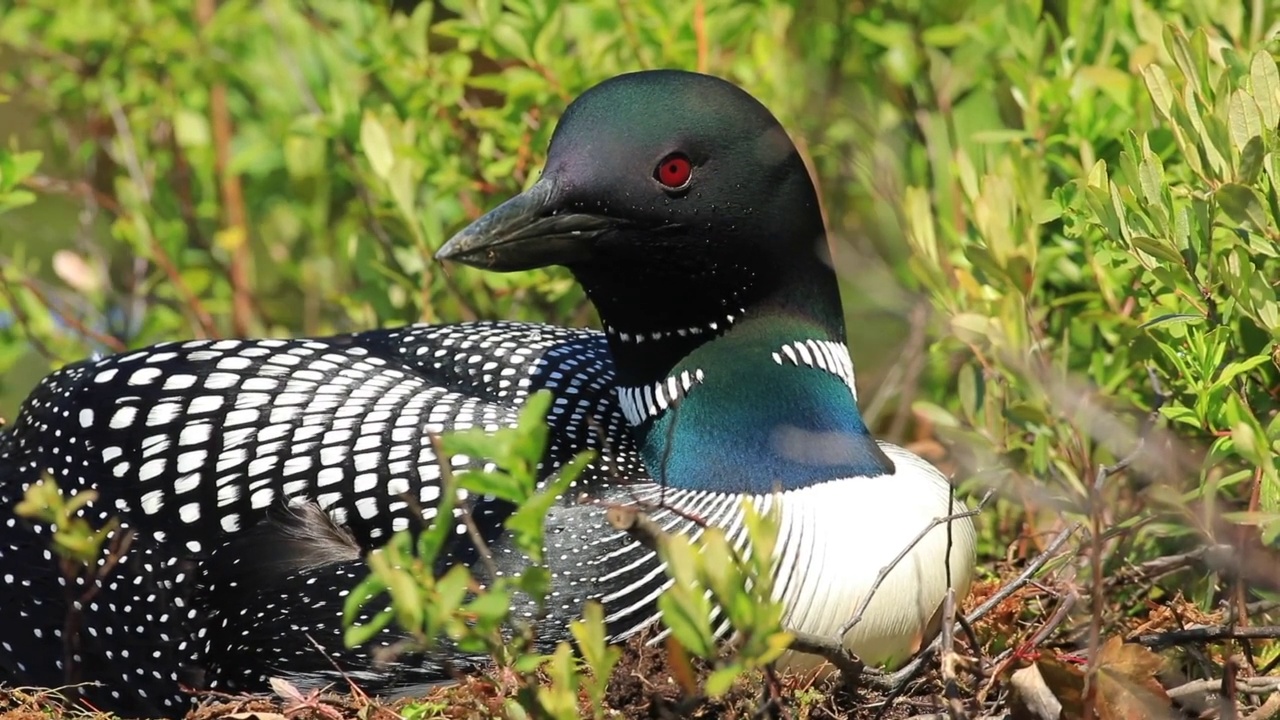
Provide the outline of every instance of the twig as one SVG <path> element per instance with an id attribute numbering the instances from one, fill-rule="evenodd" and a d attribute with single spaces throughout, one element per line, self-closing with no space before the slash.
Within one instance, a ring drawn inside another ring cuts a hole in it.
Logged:
<path id="1" fill-rule="evenodd" d="M 1201 626 L 1159 633 L 1141 635 L 1127 640 L 1151 649 L 1160 649 L 1185 644 L 1218 642 L 1245 639 L 1280 639 L 1280 626 L 1258 626 L 1242 627 L 1221 625 L 1223 626 Z"/>
<path id="2" fill-rule="evenodd" d="M 457 505 L 460 517 L 485 569 L 489 573 L 489 583 L 495 582 L 499 576 L 497 568 L 493 560 L 492 552 L 475 523 L 470 508 L 470 493 L 468 497 Z M 442 460 L 439 464 L 441 471 L 442 486 L 456 495 L 459 489 L 455 481 L 450 462 Z M 439 434 L 431 434 L 430 439 L 436 458 L 446 458 Z"/>
<path id="3" fill-rule="evenodd" d="M 902 438 L 909 418 L 911 406 L 918 389 L 927 354 L 924 350 L 927 339 L 926 331 L 930 315 L 930 303 L 922 300 L 913 307 L 910 313 L 910 333 L 902 354 L 907 358 L 899 401 L 895 410 L 887 432 L 888 438 L 895 442 Z"/>
<path id="4" fill-rule="evenodd" d="M 250 259 L 249 232 L 244 197 L 239 175 L 231 169 L 231 146 L 234 130 L 228 104 L 226 83 L 216 80 L 210 89 L 209 107 L 214 145 L 214 171 L 219 183 L 229 228 L 235 235 L 231 253 L 229 275 L 232 297 L 232 330 L 238 336 L 243 337 L 249 335 L 252 310 L 248 264 Z M 207 28 L 216 13 L 216 0 L 196 0 L 195 14 L 202 31 Z"/>
<path id="5" fill-rule="evenodd" d="M 704 0 L 696 0 L 694 7 L 693 27 L 696 40 L 697 55 L 696 66 L 698 72 L 705 74 L 708 70 L 708 59 L 709 55 L 706 26 L 706 12 Z"/>
<path id="6" fill-rule="evenodd" d="M 1101 646 L 1102 623 L 1105 607 L 1103 560 L 1103 504 L 1101 500 L 1103 486 L 1107 479 L 1127 469 L 1144 451 L 1150 430 L 1156 423 L 1160 409 L 1167 398 L 1154 371 L 1148 366 L 1147 371 L 1156 399 L 1147 421 L 1132 450 L 1113 465 L 1099 466 L 1094 482 L 1088 489 L 1088 504 L 1091 529 L 1089 546 L 1091 579 L 1091 611 L 1087 644 L 1089 657 L 1095 658 Z M 1085 674 L 1085 682 L 1083 716 L 1094 717 L 1094 704 L 1097 694 L 1090 689 L 1097 671 L 1097 665 L 1091 662 Z"/>
<path id="7" fill-rule="evenodd" d="M 1055 556 L 1057 552 L 1080 527 L 1082 523 L 1075 523 L 1059 533 L 1040 554 L 1036 556 L 1020 574 L 965 616 L 967 622 L 974 623 L 1030 582 L 1033 576 Z M 899 670 L 892 673 L 885 673 L 869 669 L 864 672 L 864 677 L 871 685 L 880 689 L 898 693 L 919 674 L 940 644 L 940 635 L 928 646 L 918 653 L 914 659 Z"/>
<path id="8" fill-rule="evenodd" d="M 1237 711 L 1238 687 L 1237 679 L 1238 669 L 1238 664 L 1234 657 L 1228 657 L 1225 662 L 1223 676 L 1220 683 L 1220 693 L 1218 705 L 1219 711 L 1219 720 L 1238 720 L 1239 716 Z"/>
<path id="9" fill-rule="evenodd" d="M 17 301 L 2 268 L 0 268 L 0 295 L 3 295 L 11 310 L 14 320 L 33 349 L 47 361 L 56 362 L 58 358 L 31 329 L 30 321 L 22 307 Z"/>
<path id="10" fill-rule="evenodd" d="M 606 511 L 606 519 L 612 528 L 626 532 L 645 547 L 658 553 L 662 545 L 668 537 L 666 531 L 639 509 L 633 506 L 623 506 L 619 505 L 610 507 Z"/>
<path id="11" fill-rule="evenodd" d="M 1221 567 L 1227 559 L 1235 553 L 1234 547 L 1226 544 L 1215 544 L 1204 546 L 1191 551 L 1152 559 L 1131 567 L 1122 569 L 1108 577 L 1105 582 L 1106 588 L 1142 581 L 1148 582 L 1161 579 L 1166 576 L 1199 563 L 1205 564 L 1212 568 Z M 1253 613 L 1258 611 L 1250 608 Z"/>
<path id="12" fill-rule="evenodd" d="M 783 720 L 792 720 L 792 715 L 783 698 L 781 685 L 772 663 L 763 668 L 764 681 L 763 686 L 764 697 L 761 704 L 753 714 L 753 720 L 763 720 L 767 718 L 779 718 Z"/>
<path id="13" fill-rule="evenodd" d="M 1235 602 L 1235 624 L 1242 627 L 1249 625 L 1249 616 L 1247 606 L 1246 573 L 1236 572 L 1233 579 L 1233 598 Z M 1250 540 L 1250 534 L 1255 531 L 1247 525 L 1241 524 L 1237 529 L 1236 545 L 1239 555 L 1238 565 L 1243 568 L 1249 565 L 1248 556 L 1253 549 Z M 1260 507 L 1263 472 L 1262 467 L 1256 467 L 1254 473 L 1248 507 L 1249 513 L 1256 513 Z M 1253 674 L 1258 672 L 1251 645 L 1247 640 L 1241 640 L 1240 645 L 1247 663 Z"/>
<path id="14" fill-rule="evenodd" d="M 1071 610 L 1079 599 L 1079 595 L 1072 589 L 1063 598 L 1057 609 L 1053 614 L 1027 643 L 1031 647 L 1035 647 L 1046 640 L 1065 620 Z"/>
<path id="15" fill-rule="evenodd" d="M 915 546 L 935 528 L 941 524 L 978 515 L 989 500 L 994 494 L 994 490 L 988 490 L 976 507 L 970 510 L 933 519 L 890 562 L 880 570 L 869 591 L 850 618 L 838 629 L 838 637 L 842 638 L 861 621 L 871 601 L 889 573 L 896 567 Z"/>
<path id="16" fill-rule="evenodd" d="M 1221 686 L 1221 681 L 1216 679 L 1206 679 L 1193 681 L 1167 690 L 1168 696 L 1173 699 L 1179 699 L 1217 692 Z M 1280 677 L 1250 677 L 1237 679 L 1236 688 L 1239 693 L 1257 695 L 1268 694 L 1280 689 Z"/>
<path id="17" fill-rule="evenodd" d="M 154 262 L 162 269 L 172 285 L 178 292 L 187 308 L 192 312 L 204 337 L 216 337 L 218 333 L 212 317 L 204 307 L 198 296 L 190 289 L 178 269 L 161 244 L 154 236 L 144 218 L 134 218 L 140 231 L 150 246 Z M 113 93 L 108 92 L 104 98 L 108 105 L 116 134 L 120 141 L 130 178 L 144 202 L 151 204 L 151 188 L 141 167 L 130 124 L 118 100 Z"/>
<path id="18" fill-rule="evenodd" d="M 940 662 L 944 694 L 948 701 L 947 705 L 951 720 L 966 720 L 969 716 L 959 689 L 957 667 L 961 662 L 960 656 L 956 653 L 954 645 L 954 636 L 956 613 L 956 604 L 955 589 L 949 586 L 943 602 L 943 624 L 940 640 L 941 657 Z"/>
<path id="19" fill-rule="evenodd" d="M 1280 713 L 1280 694 L 1272 694 L 1261 706 L 1252 713 L 1246 716 L 1245 720 L 1270 720 Z"/>
<path id="20" fill-rule="evenodd" d="M 1035 633 L 1030 639 L 1000 653 L 993 662 L 994 669 L 989 680 L 978 694 L 980 702 L 994 689 L 997 682 L 1012 663 L 1025 656 L 1041 644 L 1064 622 L 1079 599 L 1079 595 L 1073 589 L 1064 596 L 1053 614 Z"/>
<path id="21" fill-rule="evenodd" d="M 865 666 L 857 656 L 849 651 L 835 639 L 804 632 L 790 631 L 793 638 L 789 648 L 798 652 L 819 656 L 831 663 L 841 672 L 846 682 L 852 686 L 856 685 L 856 680 L 865 672 Z"/>
<path id="22" fill-rule="evenodd" d="M 91 202 L 106 209 L 117 216 L 125 213 L 116 199 L 108 194 L 98 190 L 88 183 L 82 180 L 68 180 L 37 174 L 25 178 L 21 183 L 24 187 L 46 194 L 62 194 L 76 196 Z"/>
<path id="23" fill-rule="evenodd" d="M 113 352 L 123 352 L 128 348 L 120 339 L 86 326 L 82 321 L 55 303 L 31 279 L 23 279 L 20 284 L 35 297 L 49 312 L 55 315 L 60 319 L 72 330 L 81 336 L 100 344 Z M 6 264 L 0 261 L 0 265 Z"/>
<path id="24" fill-rule="evenodd" d="M 369 703 L 369 697 L 341 667 L 330 655 L 329 651 L 314 638 L 310 633 L 306 633 L 305 636 L 309 642 L 313 645 L 347 684 L 352 695 L 364 703 Z"/>

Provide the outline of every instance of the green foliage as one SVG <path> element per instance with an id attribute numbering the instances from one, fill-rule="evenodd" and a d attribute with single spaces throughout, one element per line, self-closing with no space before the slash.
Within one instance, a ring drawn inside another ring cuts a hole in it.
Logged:
<path id="1" fill-rule="evenodd" d="M 512 670 L 521 680 L 520 697 L 537 717 L 578 718 L 579 690 L 585 690 L 597 718 L 604 717 L 603 690 L 621 651 L 606 645 L 603 611 L 593 603 L 570 629 L 590 674 L 583 674 L 569 644 L 561 642 L 552 655 L 539 655 L 530 649 L 538 629 L 511 610 L 513 599 L 524 596 L 533 602 L 540 617 L 550 591 L 550 573 L 544 562 L 546 512 L 580 474 L 591 454 L 583 453 L 561 467 L 554 477 L 538 488 L 537 467 L 547 444 L 546 416 L 553 395 L 543 390 L 530 397 L 516 426 L 489 433 L 477 430 L 448 433 L 439 441 L 443 468 L 452 467 L 451 458 L 463 455 L 485 461 L 484 469 L 444 474 L 439 505 L 430 526 L 416 535 L 407 531 L 395 534 L 387 545 L 369 554 L 370 576 L 348 596 L 344 611 L 347 645 L 362 645 L 393 621 L 414 639 L 404 650 L 437 650 L 443 638 L 462 651 L 486 654 Z M 482 538 L 469 515 L 468 496 L 493 496 L 519 508 L 504 522 L 515 546 L 529 562 L 521 573 L 496 577 L 488 573 L 487 585 L 476 580 L 472 569 L 456 564 L 439 576 L 437 559 L 461 521 L 474 539 Z M 355 624 L 362 609 L 378 608 L 367 622 Z M 551 678 L 551 684 L 538 688 L 537 673 L 540 668 Z"/>
<path id="2" fill-rule="evenodd" d="M 674 583 L 658 600 L 663 621 L 681 648 L 703 659 L 717 661 L 705 684 L 705 693 L 714 699 L 726 693 L 737 678 L 747 671 L 764 668 L 778 658 L 791 645 L 792 637 L 782 625 L 782 606 L 773 600 L 774 554 L 778 530 L 776 512 L 762 516 L 750 502 L 744 501 L 741 506 L 750 553 L 740 554 L 721 528 L 707 528 L 695 542 L 684 535 L 665 537 L 658 550 Z M 719 609 L 736 634 L 732 656 L 723 660 L 712 627 L 712 608 Z"/>
<path id="3" fill-rule="evenodd" d="M 979 518 L 985 562 L 1023 551 L 1067 519 L 1090 519 L 1114 541 L 1086 560 L 1108 573 L 1208 542 L 1275 542 L 1280 531 L 1280 341 L 1276 278 L 1280 276 L 1280 100 L 1275 3 L 1052 0 L 848 3 L 606 0 L 445 0 L 399 14 L 373 3 L 227 0 L 202 21 L 187 3 L 23 0 L 0 16 L 0 40 L 16 57 L 0 78 L 0 122 L 39 118 L 0 158 L 0 304 L 0 384 L 11 407 L 50 366 L 96 352 L 203 334 L 309 335 L 411 321 L 496 317 L 587 324 L 582 296 L 559 270 L 499 275 L 436 265 L 430 255 L 454 230 L 534 180 L 556 119 L 573 95 L 617 72 L 662 65 L 710 71 L 742 84 L 781 117 L 815 171 L 845 287 L 851 340 L 869 426 L 894 440 L 936 434 L 950 451 L 948 468 L 971 487 L 998 484 L 1003 498 Z M 423 572 L 452 527 L 395 540 L 374 563 L 393 606 L 372 623 L 406 622 L 427 643 L 438 634 L 498 648 L 500 617 L 513 596 L 545 592 L 536 533 L 553 489 L 535 493 L 528 470 L 536 438 L 491 446 L 473 437 L 444 440 L 450 452 L 498 459 L 497 469 L 456 478 L 458 488 L 526 500 L 510 525 L 533 564 L 519 580 L 476 609 L 471 579 Z M 1113 618 L 1182 593 L 1208 611 L 1235 594 L 1229 580 L 1197 568 L 1142 587 L 1120 587 Z M 693 654 L 710 658 L 706 595 L 678 590 L 664 599 L 673 631 Z M 701 554 L 679 549 L 671 571 L 715 593 L 715 578 L 754 571 L 735 563 L 708 570 Z M 1099 472 L 1139 447 L 1148 412 L 1159 404 L 1159 426 L 1126 476 Z M 559 692 L 593 687 L 562 673 L 566 660 L 542 659 Z M 747 658 L 771 653 L 767 631 Z M 769 629 L 768 612 L 737 621 Z M 567 696 L 546 696 L 545 707 L 568 708 Z M 414 609 L 395 599 L 429 597 Z"/>
<path id="4" fill-rule="evenodd" d="M 445 458 L 465 454 L 486 460 L 487 469 L 444 474 L 440 501 L 430 527 L 415 536 L 407 531 L 397 533 L 387 545 L 370 554 L 371 576 L 346 599 L 345 618 L 349 624 L 368 601 L 384 592 L 390 594 L 391 609 L 379 613 L 368 623 L 349 627 L 346 640 L 350 646 L 365 642 L 394 619 L 413 634 L 423 648 L 433 647 L 439 636 L 447 635 L 464 650 L 478 651 L 504 647 L 500 629 L 508 619 L 512 594 L 524 593 L 541 608 L 549 591 L 550 576 L 543 562 L 546 511 L 579 474 L 591 456 L 586 451 L 568 463 L 541 490 L 537 486 L 536 464 L 546 446 L 547 429 L 544 420 L 553 396 L 546 390 L 531 396 L 516 426 L 487 434 L 481 431 L 460 431 L 446 435 L 440 444 Z M 471 522 L 466 495 L 491 496 L 519 507 L 505 522 L 515 545 L 531 562 L 522 574 L 494 578 L 484 594 L 473 594 L 478 586 L 467 567 L 455 565 L 439 578 L 435 574 L 435 560 L 455 533 L 455 523 L 462 519 L 473 536 L 480 537 Z M 530 522 L 529 513 L 536 513 L 537 522 Z"/>
<path id="5" fill-rule="evenodd" d="M 517 696 L 524 709 L 544 718 L 579 718 L 580 694 L 584 694 L 596 718 L 606 717 L 605 688 L 622 651 L 608 643 L 603 610 L 597 602 L 587 603 L 583 618 L 569 625 L 580 661 L 569 644 L 561 641 L 551 655 L 540 655 L 530 648 L 538 629 L 512 611 L 512 597 L 523 595 L 543 609 L 549 592 L 550 573 L 544 564 L 545 515 L 552 502 L 560 498 L 590 458 L 584 453 L 565 465 L 541 489 L 537 485 L 537 465 L 549 438 L 544 420 L 553 396 L 546 390 L 531 396 L 516 426 L 489 433 L 477 430 L 454 431 L 440 437 L 442 467 L 452 467 L 452 458 L 462 455 L 485 462 L 483 468 L 445 475 L 437 515 L 416 538 L 408 531 L 395 534 L 387 545 L 369 554 L 370 576 L 348 596 L 344 612 L 347 645 L 361 645 L 393 622 L 412 636 L 413 644 L 403 650 L 437 650 L 444 637 L 461 650 L 489 655 L 522 678 Z M 740 553 L 721 528 L 707 528 L 696 541 L 686 536 L 657 532 L 658 551 L 675 583 L 657 601 L 664 621 L 682 650 L 715 664 L 704 689 L 710 697 L 722 696 L 742 673 L 767 666 L 787 649 L 793 637 L 782 628 L 782 607 L 772 596 L 777 532 L 777 514 L 762 515 L 745 500 L 742 509 L 749 553 Z M 519 509 L 506 520 L 506 528 L 528 563 L 520 574 L 499 576 L 483 586 L 466 566 L 454 565 L 438 577 L 438 555 L 460 521 L 477 537 L 465 506 L 467 495 L 489 495 L 510 502 Z M 712 625 L 712 607 L 718 607 L 737 635 L 734 651 L 725 658 L 716 642 Z M 367 622 L 356 624 L 362 610 L 377 609 Z M 536 671 L 542 670 L 551 682 L 538 684 Z"/>
<path id="6" fill-rule="evenodd" d="M 1276 63 L 1268 48 L 1246 49 L 1262 35 L 1237 13 L 1212 37 L 1189 20 L 1168 24 L 1142 3 L 1116 7 L 1081 3 L 1067 11 L 1066 25 L 1040 24 L 1031 36 L 1015 25 L 999 63 L 970 63 L 961 74 L 968 88 L 989 87 L 1010 103 L 993 112 L 936 116 L 937 134 L 925 125 L 930 175 L 907 181 L 903 206 L 912 257 L 906 261 L 948 323 L 941 342 L 931 347 L 938 386 L 916 407 L 987 471 L 981 481 L 1003 483 L 1019 500 L 986 517 L 993 524 L 1040 508 L 1089 514 L 1101 496 L 1141 532 L 1137 553 L 1160 553 L 1159 538 L 1215 536 L 1218 518 L 1260 526 L 1267 543 L 1279 532 L 1277 463 L 1280 435 L 1276 396 L 1280 307 L 1277 303 L 1277 104 Z M 1142 429 L 1113 411 L 1153 407 L 1166 394 L 1160 413 L 1179 437 L 1169 452 L 1138 457 L 1137 469 L 1159 481 L 1137 495 L 1125 482 L 1096 487 L 1099 469 L 1136 449 Z M 1074 33 L 1087 11 L 1118 37 Z M 1203 441 L 1211 447 L 1201 462 L 1187 446 Z M 913 83 L 939 90 L 936 79 Z"/>
<path id="7" fill-rule="evenodd" d="M 83 516 L 84 509 L 98 499 L 98 494 L 90 489 L 64 498 L 53 477 L 46 477 L 28 488 L 23 499 L 14 508 L 15 515 L 53 528 L 50 545 L 53 552 L 65 561 L 64 568 L 69 568 L 74 576 L 85 570 L 92 571 L 103 557 L 103 551 L 119 523 L 114 520 L 99 528 L 94 528 Z"/>
<path id="8" fill-rule="evenodd" d="M 632 17 L 615 13 L 613 3 L 426 1 L 404 15 L 369 2 L 223 2 L 211 18 L 200 19 L 190 3 L 162 2 L 141 6 L 25 0 L 0 19 L 0 41 L 23 57 L 0 80 L 0 88 L 20 98 L 26 112 L 45 117 L 52 147 L 45 173 L 92 176 L 89 186 L 43 181 L 40 187 L 76 193 L 109 213 L 87 253 L 91 262 L 128 255 L 145 261 L 143 268 L 106 267 L 112 278 L 78 299 L 87 325 L 131 347 L 180 336 L 256 333 L 317 334 L 398 322 L 486 317 L 564 320 L 582 313 L 581 292 L 559 271 L 506 276 L 438 266 L 431 256 L 453 231 L 536 178 L 539 158 L 567 101 L 604 77 L 641 66 L 686 63 L 698 55 L 691 4 L 676 10 L 655 0 L 631 4 Z M 705 5 L 717 33 L 717 56 L 733 57 L 755 44 L 764 53 L 779 50 L 786 8 L 744 9 L 723 1 Z M 33 328 L 58 359 L 73 359 L 101 346 L 101 340 L 53 326 Z M 36 275 L 42 264 L 32 261 L 12 270 L 13 277 Z"/>
<path id="9" fill-rule="evenodd" d="M 21 188 L 21 183 L 34 173 L 40 162 L 42 156 L 38 151 L 18 152 L 8 149 L 0 149 L 0 213 L 22 207 L 33 203 L 37 197 L 31 192 Z"/>

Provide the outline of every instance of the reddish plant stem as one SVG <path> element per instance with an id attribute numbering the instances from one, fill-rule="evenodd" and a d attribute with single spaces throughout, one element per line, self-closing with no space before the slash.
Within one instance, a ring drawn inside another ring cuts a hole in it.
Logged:
<path id="1" fill-rule="evenodd" d="M 226 214 L 226 222 L 235 239 L 231 251 L 229 272 L 232 294 L 232 330 L 235 335 L 243 337 L 249 334 L 253 315 L 249 274 L 250 252 L 247 218 L 242 187 L 238 175 L 230 170 L 230 150 L 234 129 L 227 100 L 227 91 L 224 83 L 216 81 L 210 89 L 210 112 L 215 154 L 215 169 Z M 196 17 L 202 28 L 209 25 L 216 11 L 216 0 L 196 0 Z"/>

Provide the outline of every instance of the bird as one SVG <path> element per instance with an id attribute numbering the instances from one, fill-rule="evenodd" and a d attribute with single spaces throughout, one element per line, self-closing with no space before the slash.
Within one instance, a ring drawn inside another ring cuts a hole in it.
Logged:
<path id="1" fill-rule="evenodd" d="M 437 259 L 503 273 L 555 266 L 567 268 L 598 313 L 601 330 L 498 320 L 391 327 L 320 338 L 179 340 L 68 365 L 41 381 L 0 436 L 0 617 L 0 682 L 58 686 L 74 664 L 92 705 L 125 714 L 179 716 L 191 706 L 190 688 L 232 692 L 261 689 L 276 675 L 308 688 L 351 677 L 374 692 L 442 679 L 445 665 L 478 659 L 422 652 L 376 664 L 372 649 L 399 639 L 393 626 L 355 649 L 342 645 L 342 603 L 368 571 L 363 557 L 395 535 L 430 525 L 440 504 L 443 472 L 487 465 L 483 458 L 438 458 L 431 437 L 450 430 L 510 428 L 534 392 L 549 391 L 548 446 L 537 471 L 543 482 L 584 449 L 595 458 L 547 514 L 547 563 L 554 579 L 540 642 L 556 643 L 589 599 L 603 603 L 609 639 L 618 643 L 659 625 L 656 600 L 671 582 L 655 552 L 603 522 L 602 503 L 642 503 L 665 531 L 697 535 L 704 522 L 742 539 L 742 501 L 779 510 L 775 592 L 787 629 L 836 639 L 871 664 L 900 664 L 928 634 L 948 589 L 965 594 L 976 573 L 976 532 L 948 478 L 918 455 L 874 437 L 861 416 L 838 283 L 815 185 L 795 144 L 775 116 L 750 93 L 724 78 L 680 70 L 647 70 L 615 76 L 586 90 L 567 106 L 553 133 L 538 180 L 462 229 L 437 251 Z M 41 477 L 52 477 L 65 494 L 97 493 L 78 513 L 96 527 L 114 519 L 131 541 L 111 573 L 69 581 L 60 575 L 48 542 L 51 529 L 15 514 L 12 507 Z M 500 572 L 518 572 L 521 561 L 501 523 L 515 508 L 491 497 L 472 497 L 471 512 Z M 477 563 L 476 545 L 461 532 L 447 543 L 436 566 Z M 841 629 L 864 601 L 860 623 Z"/>

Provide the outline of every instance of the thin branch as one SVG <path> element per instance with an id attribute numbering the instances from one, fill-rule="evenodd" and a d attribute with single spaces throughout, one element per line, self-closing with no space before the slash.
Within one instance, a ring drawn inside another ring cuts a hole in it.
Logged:
<path id="1" fill-rule="evenodd" d="M 175 264 L 158 240 L 152 234 L 144 218 L 135 218 L 138 228 L 150 246 L 154 261 L 163 271 L 195 318 L 204 337 L 216 337 L 218 333 L 212 317 L 204 307 L 198 296 L 189 288 Z M 117 136 L 120 141 L 130 178 L 144 202 L 151 204 L 151 188 L 141 167 L 130 124 L 119 102 L 113 94 L 108 92 L 105 97 Z"/>
<path id="2" fill-rule="evenodd" d="M 921 300 L 910 311 L 910 333 L 906 344 L 903 349 L 903 354 L 907 359 L 899 400 L 887 432 L 888 439 L 897 443 L 904 435 L 915 395 L 917 394 L 927 355 L 925 348 L 927 340 L 927 328 L 930 315 L 930 303 Z"/>
<path id="3" fill-rule="evenodd" d="M 1147 421 L 1132 450 L 1112 465 L 1099 466 L 1093 483 L 1088 489 L 1088 505 L 1091 530 L 1089 541 L 1091 586 L 1091 610 L 1087 644 L 1089 657 L 1096 657 L 1101 646 L 1102 622 L 1105 609 L 1103 554 L 1103 511 L 1102 492 L 1105 482 L 1110 478 L 1128 469 L 1144 451 L 1150 431 L 1158 420 L 1160 410 L 1168 396 L 1163 390 L 1155 372 L 1148 366 L 1147 371 L 1156 399 Z M 1096 664 L 1090 663 L 1085 675 L 1084 706 L 1084 717 L 1093 717 L 1097 693 L 1089 691 L 1097 671 Z"/>
<path id="4" fill-rule="evenodd" d="M 1040 554 L 1036 556 L 1016 578 L 1008 582 L 967 615 L 964 620 L 972 624 L 1031 582 L 1034 575 L 1056 555 L 1058 551 L 1081 527 L 1081 523 L 1075 523 L 1059 533 Z M 864 671 L 864 678 L 871 686 L 899 694 L 922 670 L 940 645 L 941 635 L 928 646 L 918 653 L 914 659 L 899 670 L 892 673 L 886 673 L 870 669 Z"/>
<path id="5" fill-rule="evenodd" d="M 1173 699 L 1179 699 L 1214 693 L 1220 689 L 1222 681 L 1215 679 L 1206 679 L 1193 681 L 1167 690 L 1168 696 Z M 1237 691 L 1241 693 L 1259 695 L 1271 693 L 1280 689 L 1280 677 L 1250 677 L 1237 679 Z"/>
<path id="6" fill-rule="evenodd" d="M 30 320 L 12 292 L 7 278 L 0 267 L 0 293 L 7 302 L 15 322 L 27 339 L 32 348 L 48 362 L 57 362 L 58 358 L 36 335 L 31 328 Z"/>
<path id="7" fill-rule="evenodd" d="M 708 72 L 708 62 L 709 54 L 706 24 L 706 10 L 704 0 L 696 0 L 694 7 L 693 27 L 696 41 L 697 54 L 696 67 L 698 72 L 703 73 Z"/>
<path id="8" fill-rule="evenodd" d="M 359 700 L 365 703 L 369 702 L 369 696 L 364 692 L 341 666 L 330 656 L 330 652 L 322 645 L 309 633 L 304 633 L 305 636 L 312 645 L 326 660 L 331 666 L 347 684 L 351 694 Z"/>
<path id="9" fill-rule="evenodd" d="M 55 315 L 72 330 L 82 337 L 98 343 L 115 353 L 124 352 L 128 348 L 120 339 L 86 326 L 82 321 L 56 304 L 30 279 L 24 279 L 21 283 L 24 288 L 33 295 L 43 305 L 46 310 Z"/>
<path id="10" fill-rule="evenodd" d="M 1108 588 L 1120 585 L 1127 585 L 1138 582 L 1151 582 L 1201 563 L 1217 570 L 1224 565 L 1223 561 L 1229 558 L 1236 550 L 1229 544 L 1211 544 L 1183 553 L 1155 558 L 1121 570 L 1107 577 L 1105 584 Z"/>
<path id="11" fill-rule="evenodd" d="M 932 530 L 940 525 L 957 520 L 976 516 L 982 511 L 988 501 L 994 494 L 994 490 L 989 490 L 974 509 L 941 517 L 935 518 L 924 528 L 889 563 L 880 570 L 869 591 L 850 618 L 838 629 L 838 637 L 842 638 L 861 621 L 871 601 L 888 575 Z"/>
<path id="12" fill-rule="evenodd" d="M 1225 641 L 1247 639 L 1280 639 L 1280 626 L 1249 626 L 1243 627 L 1223 625 L 1219 626 L 1201 626 L 1158 633 L 1144 634 L 1127 640 L 1151 649 L 1159 649 L 1188 644 L 1221 642 Z"/>
<path id="13" fill-rule="evenodd" d="M 495 582 L 500 575 L 494 562 L 492 552 L 476 524 L 471 512 L 470 501 L 470 493 L 468 497 L 457 505 L 460 517 L 485 569 L 489 576 L 489 583 Z M 442 461 L 439 465 L 441 472 L 442 486 L 456 494 L 459 489 L 455 481 L 450 462 Z M 436 458 L 447 458 L 439 434 L 431 434 L 430 441 Z"/>
<path id="14" fill-rule="evenodd" d="M 943 625 L 940 637 L 941 660 L 940 661 L 944 695 L 947 699 L 947 705 L 951 720 L 967 720 L 969 716 L 960 692 L 957 668 L 964 662 L 954 648 L 954 631 L 956 627 L 956 596 L 954 587 L 948 587 L 943 604 Z"/>
<path id="15" fill-rule="evenodd" d="M 841 672 L 846 682 L 856 687 L 856 681 L 865 671 L 865 666 L 858 657 L 833 638 L 797 631 L 788 631 L 794 637 L 789 648 L 798 652 L 819 656 L 828 661 Z"/>
<path id="16" fill-rule="evenodd" d="M 219 183 L 223 202 L 225 206 L 228 229 L 234 234 L 229 271 L 232 299 L 232 330 L 238 337 L 248 336 L 253 312 L 249 276 L 250 245 L 246 206 L 239 175 L 231 169 L 231 144 L 235 132 L 228 103 L 227 90 L 225 82 L 215 81 L 210 89 L 210 111 L 214 148 L 214 171 Z M 216 11 L 216 0 L 197 0 L 195 10 L 197 20 L 203 31 L 211 23 Z"/>
<path id="17" fill-rule="evenodd" d="M 656 553 L 659 552 L 668 535 L 664 529 L 650 518 L 641 510 L 633 506 L 626 506 L 619 505 L 609 507 L 606 511 L 606 520 L 614 529 L 625 532 L 642 545 Z"/>
<path id="18" fill-rule="evenodd" d="M 113 214 L 119 216 L 125 213 L 115 198 L 94 188 L 91 184 L 82 180 L 67 180 L 39 174 L 35 174 L 24 178 L 20 184 L 39 193 L 67 195 L 74 196 L 94 203 L 106 209 Z"/>

